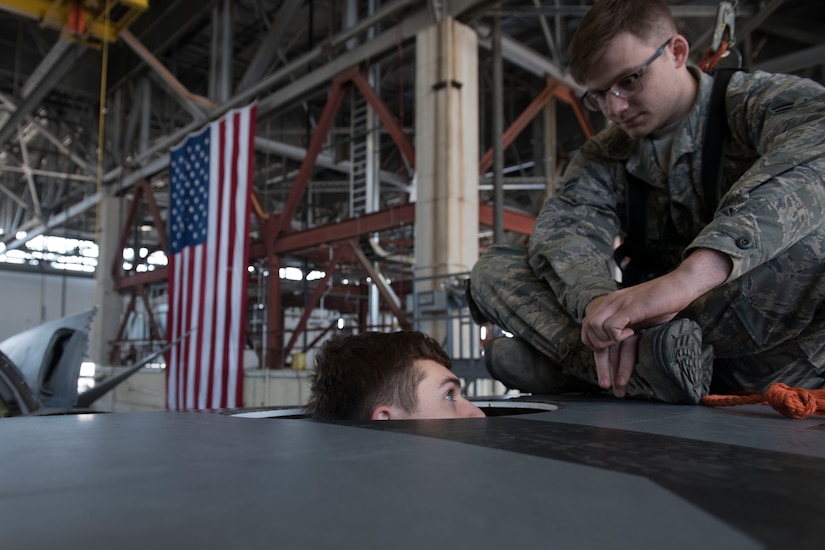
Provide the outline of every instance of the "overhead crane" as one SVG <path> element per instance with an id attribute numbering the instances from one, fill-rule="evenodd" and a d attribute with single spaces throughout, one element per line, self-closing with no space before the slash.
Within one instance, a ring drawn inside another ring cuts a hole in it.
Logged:
<path id="1" fill-rule="evenodd" d="M 2 0 L 0 4 L 0 9 L 39 21 L 41 26 L 59 30 L 65 39 L 78 40 L 90 45 L 116 41 L 120 33 L 125 29 L 142 13 L 149 7 L 149 0 Z"/>

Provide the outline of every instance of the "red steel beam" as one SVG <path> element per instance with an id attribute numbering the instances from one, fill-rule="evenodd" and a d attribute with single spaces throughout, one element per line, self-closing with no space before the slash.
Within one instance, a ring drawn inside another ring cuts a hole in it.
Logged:
<path id="1" fill-rule="evenodd" d="M 531 235 L 535 221 L 535 216 L 506 209 L 503 211 L 504 217 L 503 224 L 505 230 L 518 233 L 525 235 Z M 484 225 L 493 226 L 493 205 L 486 203 L 479 204 L 479 222 Z"/>
<path id="2" fill-rule="evenodd" d="M 287 357 L 293 349 L 299 335 L 305 331 L 306 325 L 310 315 L 319 302 L 322 296 L 326 290 L 337 265 L 339 259 L 341 246 L 334 248 L 333 255 L 325 271 L 325 276 L 315 288 L 302 315 L 287 344 L 283 349 L 281 356 L 281 364 L 284 364 Z"/>
<path id="3" fill-rule="evenodd" d="M 166 224 L 162 217 L 153 193 L 147 180 L 141 179 L 135 185 L 135 190 L 133 198 L 128 210 L 126 218 L 122 226 L 120 241 L 120 255 L 113 258 L 110 272 L 114 278 L 117 278 L 122 271 L 123 258 L 122 257 L 122 251 L 127 245 L 135 223 L 141 199 L 145 200 L 151 216 L 154 222 L 160 245 L 164 253 L 168 253 L 168 241 L 166 233 Z"/>
<path id="4" fill-rule="evenodd" d="M 554 95 L 554 91 L 560 84 L 548 78 L 545 88 L 538 95 L 506 130 L 502 136 L 502 148 L 508 148 L 534 118 L 540 113 Z M 479 163 L 479 175 L 484 174 L 493 164 L 494 149 L 490 148 L 481 159 Z"/>
<path id="5" fill-rule="evenodd" d="M 410 169 L 415 169 L 415 155 L 414 148 L 410 141 L 385 103 L 376 93 L 362 73 L 359 71 L 352 76 L 352 82 L 361 93 L 367 102 L 374 110 L 391 137 L 398 147 L 407 162 Z"/>
<path id="6" fill-rule="evenodd" d="M 594 130 L 580 103 L 571 89 L 548 77 L 547 84 L 541 92 L 528 106 L 502 135 L 502 144 L 504 148 L 509 147 L 527 126 L 541 111 L 553 96 L 570 105 L 586 138 L 593 137 Z M 493 163 L 494 150 L 491 148 L 484 154 L 479 163 L 479 175 L 490 169 Z"/>
<path id="7" fill-rule="evenodd" d="M 580 102 L 571 89 L 566 87 L 562 87 L 555 91 L 554 95 L 566 103 L 572 108 L 577 119 L 584 134 L 587 139 L 591 138 L 595 132 L 593 127 L 586 115 Z"/>
<path id="8" fill-rule="evenodd" d="M 357 66 L 334 77 L 328 99 L 309 144 L 282 212 L 279 213 L 272 230 L 274 234 L 269 238 L 277 238 L 290 224 L 294 216 L 301 198 L 306 190 L 310 177 L 314 169 L 316 161 L 344 97 L 344 85 L 351 79 L 353 74 L 357 73 Z"/>
<path id="9" fill-rule="evenodd" d="M 365 235 L 415 223 L 415 203 L 410 203 L 396 207 L 393 207 L 359 217 L 320 226 L 303 231 L 283 235 L 275 242 L 274 251 L 276 255 L 288 255 L 344 241 Z M 136 273 L 116 278 L 115 286 L 119 291 L 138 286 L 167 281 L 167 267 L 162 267 L 150 272 Z M 526 235 L 531 235 L 535 216 L 504 209 L 504 229 Z M 492 225 L 493 209 L 490 204 L 482 203 L 479 207 L 479 222 L 485 225 Z M 267 256 L 266 249 L 263 243 L 259 241 L 250 245 L 250 258 L 257 258 Z M 346 260 L 346 254 L 340 258 Z"/>
<path id="10" fill-rule="evenodd" d="M 136 296 L 137 292 L 133 291 L 126 309 L 123 315 L 117 332 L 115 338 L 115 342 L 111 348 L 109 360 L 111 364 L 116 364 L 116 355 L 119 350 L 119 341 L 122 340 L 130 314 L 135 310 Z M 136 287 L 139 289 L 142 287 Z"/>
<path id="11" fill-rule="evenodd" d="M 110 268 L 111 275 L 116 278 L 121 273 L 123 262 L 122 251 L 127 246 L 139 205 L 139 202 L 143 189 L 142 183 L 146 180 L 139 180 L 135 185 L 135 192 L 132 200 L 127 212 L 126 217 L 122 226 L 119 244 L 120 255 L 113 258 L 112 264 Z"/>
<path id="12" fill-rule="evenodd" d="M 281 260 L 280 256 L 274 255 L 268 255 L 267 266 L 270 272 L 267 290 L 268 294 L 267 331 L 263 336 L 263 344 L 267 351 L 267 356 L 265 368 L 280 368 L 284 366 L 283 342 L 285 325 L 282 290 L 282 282 L 279 275 Z"/>
<path id="13" fill-rule="evenodd" d="M 152 271 L 142 272 L 136 272 L 116 277 L 114 281 L 115 290 L 124 290 L 133 288 L 138 286 L 154 284 L 167 281 L 168 267 L 161 267 Z"/>
<path id="14" fill-rule="evenodd" d="M 278 254 L 287 254 L 314 247 L 347 240 L 368 234 L 415 223 L 415 203 L 409 203 L 397 207 L 393 207 L 369 214 L 335 223 L 327 224 L 303 231 L 281 235 L 274 245 L 274 252 Z"/>
<path id="15" fill-rule="evenodd" d="M 155 224 L 155 229 L 158 236 L 160 245 L 164 253 L 168 255 L 168 238 L 166 232 L 166 222 L 162 217 L 160 210 L 155 199 L 154 194 L 148 181 L 144 179 L 143 182 L 144 191 L 143 193 L 150 213 Z"/>
<path id="16" fill-rule="evenodd" d="M 388 208 L 374 213 L 312 228 L 308 230 L 281 235 L 274 244 L 273 255 L 287 255 L 347 240 L 372 233 L 412 224 L 415 222 L 415 203 L 410 203 L 399 206 Z M 115 278 L 115 287 L 120 291 L 136 286 L 162 282 L 167 280 L 167 267 L 161 267 L 150 272 L 134 273 Z M 250 259 L 267 257 L 267 249 L 262 241 L 250 244 Z"/>

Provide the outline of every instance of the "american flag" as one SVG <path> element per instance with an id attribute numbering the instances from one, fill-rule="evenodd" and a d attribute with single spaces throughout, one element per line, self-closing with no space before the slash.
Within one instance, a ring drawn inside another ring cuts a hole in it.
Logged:
<path id="1" fill-rule="evenodd" d="M 167 338 L 170 343 L 178 341 L 167 354 L 167 408 L 175 410 L 233 407 L 243 406 L 243 350 L 246 310 L 247 274 L 249 243 L 250 193 L 254 159 L 255 105 L 228 113 L 199 132 L 189 136 L 171 152 L 170 174 L 169 259 Z"/>

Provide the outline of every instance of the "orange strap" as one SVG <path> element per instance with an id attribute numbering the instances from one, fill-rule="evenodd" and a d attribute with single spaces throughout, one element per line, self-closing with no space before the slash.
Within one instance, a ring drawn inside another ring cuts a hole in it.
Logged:
<path id="1" fill-rule="evenodd" d="M 709 395 L 702 398 L 701 403 L 707 406 L 731 406 L 747 404 L 770 404 L 773 408 L 786 417 L 798 419 L 805 418 L 812 415 L 825 413 L 825 388 L 812 390 L 789 386 L 782 383 L 772 383 L 765 393 L 757 393 L 739 396 L 733 395 Z"/>
<path id="2" fill-rule="evenodd" d="M 721 41 L 718 51 L 709 50 L 706 52 L 700 62 L 699 66 L 701 70 L 707 73 L 711 73 L 720 59 L 721 59 L 728 50 L 729 46 L 727 41 Z"/>

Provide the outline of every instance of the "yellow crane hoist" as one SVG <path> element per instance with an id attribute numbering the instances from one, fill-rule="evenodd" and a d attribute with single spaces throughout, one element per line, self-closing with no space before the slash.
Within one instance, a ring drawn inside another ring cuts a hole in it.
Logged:
<path id="1" fill-rule="evenodd" d="M 41 26 L 60 30 L 63 38 L 82 41 L 90 45 L 98 45 L 104 42 L 112 43 L 116 41 L 120 32 L 128 27 L 150 5 L 148 0 L 0 0 L 0 9 L 37 20 Z"/>

